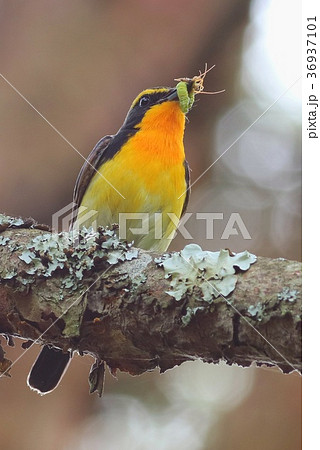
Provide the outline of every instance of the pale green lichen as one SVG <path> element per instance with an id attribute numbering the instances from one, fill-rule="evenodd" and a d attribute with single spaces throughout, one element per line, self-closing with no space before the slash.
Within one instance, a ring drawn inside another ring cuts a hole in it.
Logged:
<path id="1" fill-rule="evenodd" d="M 15 227 L 19 227 L 23 225 L 24 224 L 24 220 L 20 218 L 11 217 L 0 213 L 0 228 Z"/>
<path id="2" fill-rule="evenodd" d="M 147 280 L 147 276 L 143 273 L 136 275 L 132 280 L 132 285 L 136 288 L 140 286 L 141 284 L 145 284 Z"/>
<path id="3" fill-rule="evenodd" d="M 0 279 L 7 280 L 14 278 L 17 274 L 16 270 L 11 268 L 12 267 L 3 266 L 5 267 L 0 268 Z M 0 246 L 2 246 L 10 249 L 10 251 L 13 251 L 11 241 L 9 237 L 1 236 L 0 234 Z M 4 220 L 0 223 L 0 227 L 4 224 Z M 8 217 L 1 214 L 0 215 L 0 216 L 4 217 Z"/>
<path id="4" fill-rule="evenodd" d="M 63 289 L 76 290 L 81 286 L 82 281 L 86 273 L 103 261 L 112 265 L 138 257 L 138 250 L 134 248 L 129 244 L 118 239 L 114 229 L 105 229 L 101 227 L 96 231 L 83 228 L 76 232 L 62 232 L 58 234 L 42 233 L 30 240 L 30 242 L 24 246 L 22 251 L 18 254 L 18 258 L 25 263 L 27 267 L 17 276 L 17 271 L 9 269 L 0 274 L 2 279 L 7 279 L 16 278 L 19 283 L 24 286 L 33 283 L 33 276 L 48 278 L 59 270 L 62 274 L 60 299 L 63 299 Z M 5 245 L 9 247 L 12 243 L 8 237 L 0 236 L 0 245 Z M 10 217 L 2 217 L 3 223 L 8 223 Z M 11 221 L 11 223 L 20 224 L 20 222 Z M 20 249 L 15 245 L 15 250 Z"/>
<path id="5" fill-rule="evenodd" d="M 297 302 L 299 295 L 299 291 L 297 290 L 284 287 L 280 293 L 275 296 L 270 298 L 263 303 L 259 302 L 253 305 L 250 305 L 247 309 L 248 315 L 255 319 L 259 321 L 263 321 L 269 318 L 275 310 L 277 315 L 285 315 L 291 312 L 291 307 L 290 303 Z"/>
<path id="6" fill-rule="evenodd" d="M 204 310 L 204 307 L 200 307 L 187 307 L 186 312 L 186 313 L 181 319 L 182 322 L 185 326 L 189 324 L 190 320 L 195 316 L 198 311 Z"/>
<path id="7" fill-rule="evenodd" d="M 2 275 L 2 273 L 0 274 L 2 279 L 7 280 L 9 280 L 17 276 L 17 271 L 15 270 L 8 270 L 10 271 L 5 271 Z"/>
<path id="8" fill-rule="evenodd" d="M 4 246 L 7 245 L 10 241 L 10 239 L 8 237 L 0 236 L 0 245 Z"/>
<path id="9" fill-rule="evenodd" d="M 7 255 L 12 251 L 16 252 L 13 259 L 8 258 L 7 263 L 0 274 L 0 281 L 15 282 L 15 289 L 25 292 L 28 285 L 32 285 L 36 282 L 39 288 L 39 296 L 43 296 L 46 304 L 50 305 L 51 310 L 55 317 L 63 317 L 64 325 L 63 334 L 67 336 L 78 336 L 79 328 L 86 305 L 86 292 L 93 279 L 97 279 L 93 272 L 102 271 L 109 265 L 114 265 L 120 262 L 130 261 L 138 256 L 139 251 L 126 242 L 117 239 L 116 227 L 109 229 L 99 227 L 97 231 L 84 229 L 56 234 L 41 233 L 31 239 L 25 244 L 17 244 L 16 235 L 0 236 L 0 249 L 5 248 Z M 18 227 L 34 228 L 31 220 L 25 222 L 20 219 L 16 221 L 4 215 L 0 224 L 0 231 Z M 16 268 L 16 258 L 20 259 L 24 264 Z M 40 280 L 48 278 L 48 284 L 44 285 Z M 54 274 L 55 278 L 52 282 L 49 280 Z M 24 234 L 21 243 L 28 235 Z M 41 293 L 44 288 L 45 294 Z"/>
<path id="10" fill-rule="evenodd" d="M 298 291 L 293 289 L 289 290 L 291 289 L 287 287 L 284 287 L 281 292 L 277 295 L 279 301 L 284 301 L 295 302 L 297 299 Z"/>
<path id="11" fill-rule="evenodd" d="M 125 242 L 119 241 L 114 230 L 101 228 L 96 231 L 90 229 L 82 228 L 76 235 L 72 232 L 64 232 L 54 235 L 50 233 L 42 234 L 34 238 L 27 246 L 27 250 L 22 253 L 19 258 L 32 267 L 26 273 L 40 275 L 44 277 L 49 277 L 58 269 L 66 271 L 66 275 L 62 282 L 63 287 L 74 290 L 78 288 L 79 281 L 83 280 L 85 273 L 90 270 L 101 261 L 107 261 L 111 266 L 119 262 L 132 259 L 138 257 L 138 251 Z"/>
<path id="12" fill-rule="evenodd" d="M 250 316 L 254 317 L 259 321 L 261 321 L 262 320 L 265 308 L 259 301 L 258 303 L 254 305 L 250 305 L 247 310 Z"/>
<path id="13" fill-rule="evenodd" d="M 155 262 L 164 268 L 166 278 L 170 279 L 170 290 L 166 292 L 178 301 L 187 295 L 191 295 L 195 287 L 199 288 L 203 297 L 200 299 L 212 304 L 214 299 L 221 295 L 226 296 L 230 294 L 234 289 L 237 281 L 237 277 L 235 273 L 235 266 L 242 270 L 248 270 L 251 264 L 256 261 L 256 256 L 246 251 L 231 256 L 228 250 L 221 250 L 217 252 L 203 251 L 199 245 L 191 244 L 185 247 L 182 251 L 158 258 Z"/>

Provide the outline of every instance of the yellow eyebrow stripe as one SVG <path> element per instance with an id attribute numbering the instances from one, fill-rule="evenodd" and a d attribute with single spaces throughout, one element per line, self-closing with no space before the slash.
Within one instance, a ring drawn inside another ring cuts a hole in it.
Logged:
<path id="1" fill-rule="evenodd" d="M 144 95 L 149 95 L 157 93 L 166 92 L 168 92 L 170 88 L 165 88 L 153 88 L 147 89 L 141 92 L 135 99 L 132 104 L 130 108 L 131 110 L 137 104 Z"/>

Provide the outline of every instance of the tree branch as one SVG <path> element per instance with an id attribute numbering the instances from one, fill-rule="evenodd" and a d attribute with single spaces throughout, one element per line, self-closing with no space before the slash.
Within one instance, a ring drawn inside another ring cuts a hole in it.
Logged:
<path id="1" fill-rule="evenodd" d="M 0 314 L 0 333 L 56 346 L 65 350 L 69 348 L 84 353 L 88 353 L 107 363 L 113 372 L 118 369 L 133 374 L 139 374 L 157 367 L 164 371 L 188 360 L 200 359 L 204 361 L 216 363 L 223 358 L 228 363 L 249 366 L 253 363 L 279 367 L 286 373 L 301 369 L 301 264 L 281 258 L 275 259 L 259 257 L 253 265 L 253 255 L 245 253 L 231 257 L 227 251 L 219 253 L 204 252 L 197 246 L 189 246 L 182 252 L 162 256 L 136 249 L 117 240 L 114 230 L 99 229 L 97 233 L 82 231 L 77 242 L 72 241 L 71 233 L 52 234 L 47 227 L 36 224 L 32 219 L 24 220 L 0 216 Z M 218 295 L 217 290 L 228 294 Z"/>

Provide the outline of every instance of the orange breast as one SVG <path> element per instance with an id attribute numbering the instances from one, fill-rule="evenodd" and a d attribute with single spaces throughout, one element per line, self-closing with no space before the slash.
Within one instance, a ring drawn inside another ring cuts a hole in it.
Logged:
<path id="1" fill-rule="evenodd" d="M 131 235 L 132 222 L 127 221 L 127 239 L 133 238 L 136 246 L 147 249 L 164 250 L 168 247 L 170 240 L 169 236 L 176 228 L 166 213 L 172 213 L 180 218 L 186 192 L 185 170 L 183 164 L 185 158 L 183 140 L 185 117 L 181 111 L 178 102 L 171 101 L 154 106 L 148 111 L 138 126 L 139 131 L 127 141 L 119 152 L 99 169 L 102 174 L 122 195 L 121 197 L 98 173 L 94 175 L 83 198 L 81 206 L 97 211 L 97 225 L 104 226 L 119 222 L 119 214 L 134 213 L 145 213 L 149 215 L 149 231 L 147 236 Z M 155 218 L 156 213 L 162 213 L 162 224 L 163 234 L 159 240 L 154 236 Z"/>

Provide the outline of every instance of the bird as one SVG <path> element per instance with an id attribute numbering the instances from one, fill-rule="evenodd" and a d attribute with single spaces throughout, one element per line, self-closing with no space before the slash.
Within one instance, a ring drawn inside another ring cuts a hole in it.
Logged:
<path id="1" fill-rule="evenodd" d="M 92 150 L 82 167 L 76 181 L 73 197 L 76 212 L 74 216 L 73 227 L 81 226 L 90 227 L 92 220 L 85 214 L 88 210 L 95 212 L 96 225 L 107 227 L 122 221 L 120 215 L 125 215 L 127 219 L 123 230 L 127 241 L 133 241 L 135 247 L 152 251 L 163 252 L 167 250 L 177 226 L 177 221 L 171 219 L 171 213 L 180 219 L 186 210 L 189 198 L 190 177 L 189 166 L 185 158 L 184 143 L 184 133 L 187 114 L 193 106 L 194 95 L 203 91 L 203 80 L 208 70 L 193 78 L 179 78 L 176 87 L 158 87 L 143 90 L 133 101 L 122 125 L 116 134 L 103 137 Z M 30 372 L 27 380 L 29 387 L 42 395 L 49 393 L 58 385 L 72 358 L 72 350 L 65 352 L 57 348 L 44 345 Z M 136 218 L 147 217 L 148 231 L 144 233 L 137 232 Z"/>
<path id="2" fill-rule="evenodd" d="M 185 157 L 183 139 L 185 124 L 185 115 L 181 109 L 176 88 L 161 88 L 145 89 L 139 94 L 132 104 L 124 123 L 116 135 L 102 138 L 88 157 L 88 162 L 83 165 L 77 180 L 74 193 L 74 203 L 81 208 L 75 222 L 77 226 L 81 225 L 89 228 L 93 217 L 97 224 L 105 226 L 117 223 L 120 227 L 119 233 L 128 241 L 134 241 L 135 246 L 146 250 L 162 252 L 168 248 L 176 227 L 168 213 L 174 214 L 179 220 L 185 211 L 189 197 L 189 167 Z M 147 233 L 133 232 L 138 226 L 139 217 L 148 222 Z M 87 211 L 97 211 L 96 215 L 86 220 Z M 121 215 L 128 218 L 124 223 L 124 230 L 121 230 Z"/>

